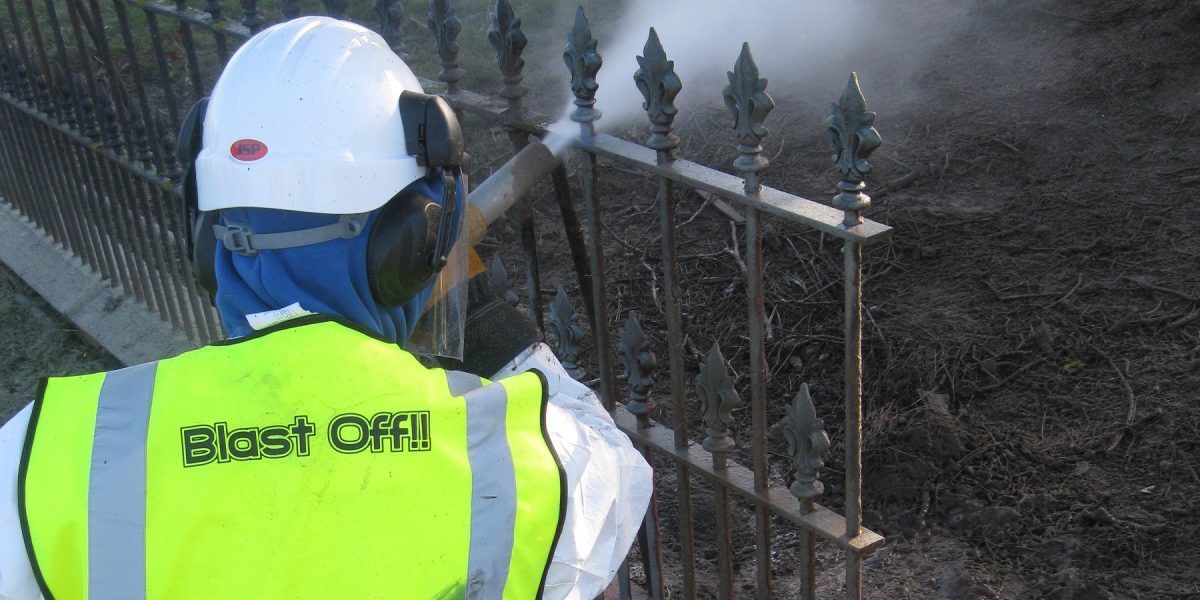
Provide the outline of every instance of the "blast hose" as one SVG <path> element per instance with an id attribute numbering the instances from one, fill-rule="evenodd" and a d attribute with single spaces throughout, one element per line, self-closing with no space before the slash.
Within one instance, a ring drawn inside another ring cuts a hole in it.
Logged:
<path id="1" fill-rule="evenodd" d="M 532 141 L 526 147 L 515 155 L 472 191 L 468 194 L 468 223 L 471 247 L 477 245 L 486 234 L 488 226 L 494 222 L 521 198 L 527 196 L 539 182 L 546 178 L 558 164 L 558 160 L 546 145 L 538 141 Z"/>

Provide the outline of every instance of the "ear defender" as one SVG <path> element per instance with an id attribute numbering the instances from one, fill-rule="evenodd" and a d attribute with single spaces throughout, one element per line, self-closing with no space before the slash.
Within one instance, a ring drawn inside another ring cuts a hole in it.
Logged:
<path id="1" fill-rule="evenodd" d="M 205 96 L 191 107 L 183 122 L 177 140 L 176 152 L 183 169 L 183 217 L 191 226 L 188 230 L 188 245 L 197 283 L 210 297 L 215 295 L 217 286 L 214 264 L 216 240 L 211 233 L 218 220 L 217 212 L 203 212 L 199 210 L 195 166 L 195 161 L 203 146 L 203 127 L 208 100 Z"/>
<path id="2" fill-rule="evenodd" d="M 367 269 L 368 279 L 374 298 L 382 305 L 391 307 L 400 306 L 424 290 L 440 270 L 440 265 L 430 262 L 430 257 L 435 253 L 442 222 L 442 208 L 433 200 L 417 192 L 406 192 L 391 200 L 384 208 L 373 226 L 367 248 Z"/>

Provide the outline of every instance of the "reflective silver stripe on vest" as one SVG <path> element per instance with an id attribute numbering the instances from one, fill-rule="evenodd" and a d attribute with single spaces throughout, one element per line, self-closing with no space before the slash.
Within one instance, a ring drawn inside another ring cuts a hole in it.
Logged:
<path id="1" fill-rule="evenodd" d="M 457 371 L 445 371 L 448 385 L 451 395 L 456 396 L 461 396 L 482 386 L 482 379 L 478 376 L 468 373 Z"/>
<path id="2" fill-rule="evenodd" d="M 88 506 L 88 575 L 89 597 L 101 599 L 112 598 L 132 599 L 146 598 L 145 566 L 146 442 L 157 363 L 148 363 L 110 372 L 106 375 L 100 391 L 91 457 Z"/>
<path id="3" fill-rule="evenodd" d="M 499 382 L 465 393 L 467 423 L 468 453 L 472 477 L 472 502 L 467 599 L 490 599 L 501 598 L 507 580 L 512 553 L 516 513 L 516 496 L 515 473 L 506 430 L 507 396 L 505 388 Z"/>

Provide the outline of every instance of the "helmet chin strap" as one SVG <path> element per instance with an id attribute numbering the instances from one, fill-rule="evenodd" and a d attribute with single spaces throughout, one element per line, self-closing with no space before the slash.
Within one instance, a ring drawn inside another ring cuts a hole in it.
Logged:
<path id="1" fill-rule="evenodd" d="M 297 231 L 274 233 L 254 233 L 249 224 L 226 220 L 226 225 L 213 225 L 213 232 L 216 238 L 221 241 L 227 250 L 246 256 L 254 256 L 261 250 L 274 250 L 313 245 L 337 239 L 351 239 L 361 235 L 365 228 L 369 212 L 345 215 L 340 215 L 336 223 Z"/>

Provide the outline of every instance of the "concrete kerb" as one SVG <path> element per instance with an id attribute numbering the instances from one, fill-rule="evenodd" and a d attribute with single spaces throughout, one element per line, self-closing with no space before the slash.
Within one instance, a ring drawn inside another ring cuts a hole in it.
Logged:
<path id="1" fill-rule="evenodd" d="M 161 319 L 131 295 L 107 282 L 51 239 L 39 228 L 0 198 L 0 260 L 55 309 L 74 324 L 87 337 L 126 365 L 138 364 L 176 355 L 197 346 L 182 333 Z"/>

